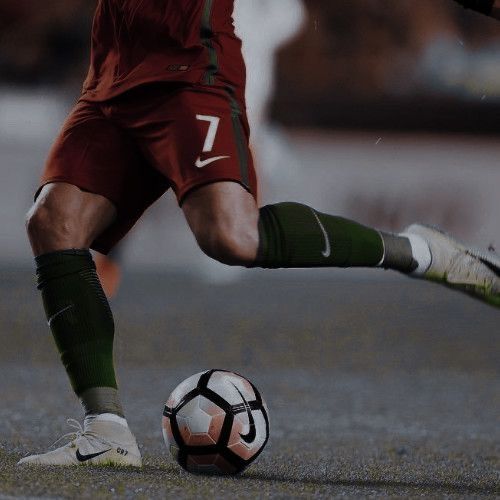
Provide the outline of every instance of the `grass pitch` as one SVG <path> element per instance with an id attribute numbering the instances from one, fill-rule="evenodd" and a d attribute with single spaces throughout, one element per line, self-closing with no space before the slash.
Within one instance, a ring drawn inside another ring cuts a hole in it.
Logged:
<path id="1" fill-rule="evenodd" d="M 120 383 L 130 425 L 137 436 L 146 462 L 142 470 L 85 467 L 32 469 L 15 467 L 19 457 L 43 450 L 68 430 L 64 419 L 80 416 L 80 407 L 73 397 L 43 319 L 41 307 L 29 272 L 6 270 L 0 307 L 0 395 L 0 497 L 87 498 L 123 498 L 320 497 L 493 497 L 500 494 L 499 486 L 498 369 L 498 311 L 434 285 L 383 276 L 378 280 L 346 280 L 343 272 L 326 274 L 248 271 L 241 282 L 212 287 L 184 277 L 135 275 L 127 279 L 114 307 L 117 325 L 116 354 Z M 270 406 L 271 440 L 258 461 L 240 476 L 231 478 L 192 476 L 170 461 L 162 440 L 160 423 L 162 406 L 170 391 L 185 377 L 212 366 L 242 372 L 258 386 Z"/>

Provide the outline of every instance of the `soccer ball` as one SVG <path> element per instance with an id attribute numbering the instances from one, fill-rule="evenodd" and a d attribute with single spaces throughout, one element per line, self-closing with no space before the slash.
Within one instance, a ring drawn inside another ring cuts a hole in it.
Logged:
<path id="1" fill-rule="evenodd" d="M 164 439 L 167 447 L 180 465 L 189 472 L 209 474 L 235 474 L 244 470 L 261 453 L 269 438 L 269 422 L 267 406 L 255 386 L 244 377 L 235 373 L 223 370 L 209 370 L 191 376 L 178 385 L 168 399 L 163 412 L 162 427 Z"/>

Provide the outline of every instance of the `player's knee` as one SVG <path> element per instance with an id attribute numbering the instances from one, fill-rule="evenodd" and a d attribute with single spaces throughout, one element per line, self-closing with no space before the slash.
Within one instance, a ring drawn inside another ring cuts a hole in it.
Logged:
<path id="1" fill-rule="evenodd" d="M 68 215 L 59 210 L 40 204 L 35 204 L 26 216 L 26 228 L 30 241 L 37 246 L 45 246 L 46 244 L 50 246 L 60 244 L 64 248 L 76 237 L 77 229 L 75 224 Z"/>
<path id="2" fill-rule="evenodd" d="M 252 264 L 256 258 L 258 243 L 258 237 L 257 228 L 250 225 L 243 224 L 238 226 L 216 225 L 209 228 L 196 235 L 201 249 L 210 257 L 222 263 L 235 266 L 240 265 L 244 266 Z"/>

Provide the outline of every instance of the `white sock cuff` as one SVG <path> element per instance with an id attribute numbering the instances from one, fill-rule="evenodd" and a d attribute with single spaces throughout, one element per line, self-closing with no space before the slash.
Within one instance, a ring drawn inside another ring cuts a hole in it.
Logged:
<path id="1" fill-rule="evenodd" d="M 85 419 L 85 420 L 90 419 L 92 419 L 96 421 L 105 421 L 118 423 L 128 428 L 128 424 L 126 419 L 115 414 L 109 413 L 102 413 L 104 414 L 88 415 Z"/>
<path id="2" fill-rule="evenodd" d="M 380 261 L 376 266 L 377 267 L 382 267 L 385 260 L 386 252 L 385 242 L 381 232 L 379 231 L 377 231 L 381 239 L 383 248 L 383 253 L 382 257 Z"/>
<path id="3" fill-rule="evenodd" d="M 400 235 L 408 238 L 411 246 L 413 258 L 415 259 L 419 266 L 411 274 L 415 275 L 420 276 L 424 275 L 429 268 L 432 261 L 432 257 L 429 246 L 425 240 L 421 236 L 414 234 L 410 234 L 404 233 Z"/>

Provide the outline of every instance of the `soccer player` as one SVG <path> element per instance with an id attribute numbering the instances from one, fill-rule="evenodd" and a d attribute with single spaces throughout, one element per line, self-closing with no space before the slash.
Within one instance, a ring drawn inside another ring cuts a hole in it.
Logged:
<path id="1" fill-rule="evenodd" d="M 377 267 L 396 270 L 415 278 L 428 279 L 469 294 L 495 306 L 500 306 L 500 260 L 490 253 L 473 251 L 433 228 L 414 223 L 400 234 L 387 234 L 338 216 L 321 213 L 308 206 L 291 202 L 257 207 L 257 180 L 248 146 L 249 132 L 244 108 L 245 72 L 239 39 L 235 36 L 232 22 L 233 0 L 99 0 L 93 26 L 90 70 L 80 99 L 69 116 L 50 153 L 33 206 L 28 215 L 27 228 L 36 263 L 38 283 L 49 324 L 74 391 L 83 405 L 86 419 L 68 444 L 43 454 L 26 457 L 19 463 L 55 465 L 92 464 L 141 466 L 141 456 L 134 437 L 127 424 L 117 390 L 113 358 L 114 325 L 111 311 L 98 279 L 89 248 L 107 253 L 125 236 L 147 207 L 172 187 L 197 242 L 206 254 L 227 265 L 270 268 L 348 267 Z"/>
<path id="2" fill-rule="evenodd" d="M 251 72 L 247 73 L 245 95 L 248 120 L 251 132 L 250 140 L 253 159 L 259 173 L 260 184 L 270 190 L 272 186 L 277 186 L 292 182 L 298 166 L 298 162 L 288 142 L 282 135 L 279 129 L 269 122 L 268 111 L 269 103 L 275 90 L 275 67 L 278 50 L 298 34 L 304 23 L 305 17 L 305 9 L 302 0 L 235 0 L 233 16 L 236 34 L 242 40 L 242 52 L 246 67 L 251 67 Z M 125 244 L 119 244 L 106 256 L 98 252 L 93 253 L 97 273 L 107 298 L 112 300 L 119 289 L 121 278 L 121 263 Z M 226 266 L 212 259 L 199 260 L 196 270 L 204 278 L 217 283 L 233 281 L 243 272 L 242 268 Z M 266 193 L 260 190 L 261 200 L 267 198 Z"/>

